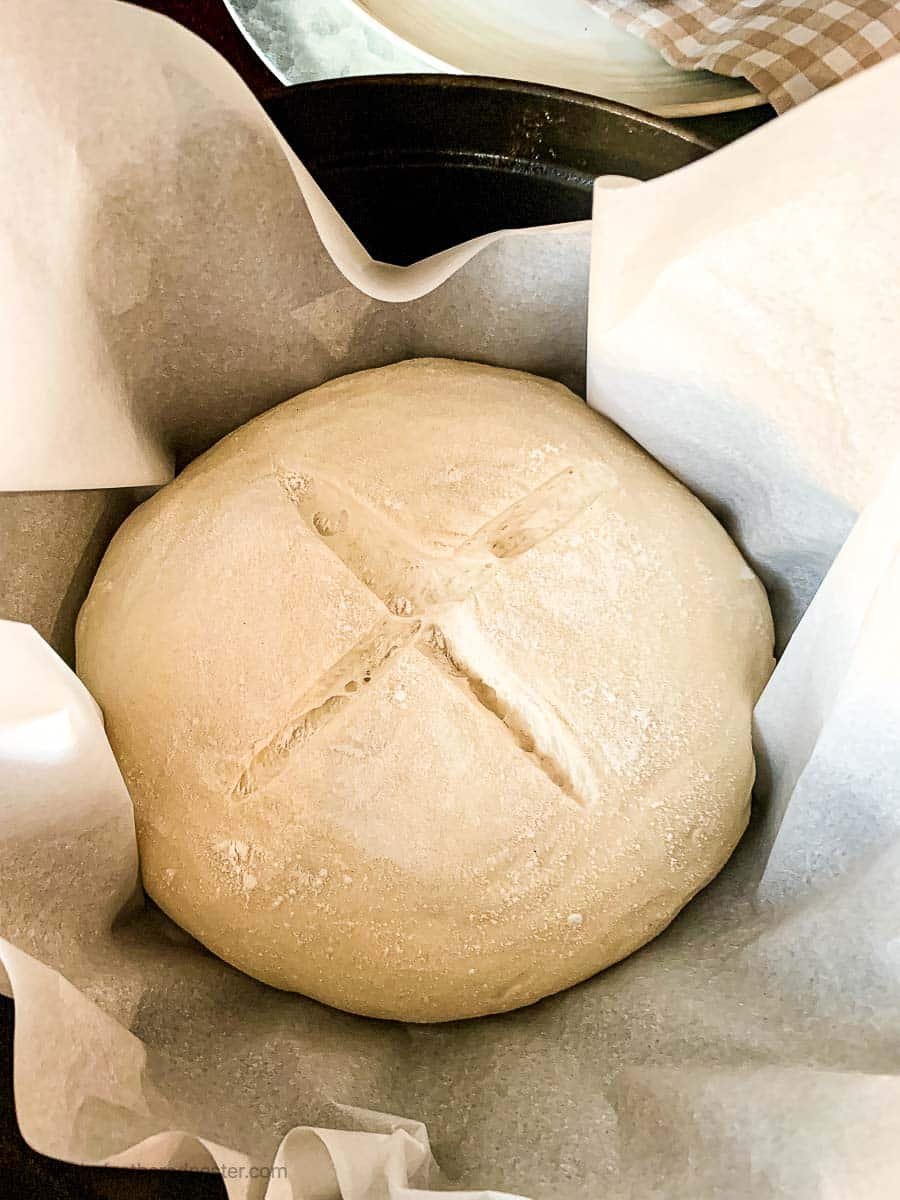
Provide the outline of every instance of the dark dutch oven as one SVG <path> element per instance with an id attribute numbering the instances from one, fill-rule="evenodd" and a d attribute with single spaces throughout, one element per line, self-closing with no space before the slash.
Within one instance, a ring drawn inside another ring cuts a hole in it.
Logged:
<path id="1" fill-rule="evenodd" d="M 515 82 L 451 75 L 420 75 L 340 79 L 290 87 L 265 101 L 267 112 L 371 254 L 382 261 L 406 264 L 488 231 L 590 218 L 592 185 L 597 175 L 612 174 L 651 179 L 701 158 L 716 146 L 710 137 L 611 102 L 553 88 Z"/>

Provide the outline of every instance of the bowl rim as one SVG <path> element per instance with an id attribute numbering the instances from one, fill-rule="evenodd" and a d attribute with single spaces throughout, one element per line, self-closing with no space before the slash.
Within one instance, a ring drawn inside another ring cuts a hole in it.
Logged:
<path id="1" fill-rule="evenodd" d="M 567 106 L 602 112 L 660 131 L 709 152 L 719 149 L 721 144 L 713 138 L 676 124 L 671 120 L 623 103 L 560 87 L 498 77 L 470 75 L 456 72 L 445 74 L 425 73 L 379 74 L 341 77 L 290 84 L 264 101 L 265 108 L 276 107 L 293 97 L 314 92 L 328 93 L 369 89 L 388 90 L 407 88 L 422 88 L 436 92 L 483 92 L 502 93 L 517 97 L 524 95 L 538 99 L 544 99 Z"/>
<path id="2" fill-rule="evenodd" d="M 363 0 L 329 0 L 353 13 L 373 30 L 386 37 L 397 47 L 443 74 L 470 74 L 463 69 L 442 59 L 414 43 L 377 17 Z M 758 106 L 766 103 L 766 98 L 745 80 L 731 76 L 731 83 L 744 84 L 747 89 L 719 99 L 677 101 L 661 105 L 659 111 L 670 117 L 686 117 L 707 115 L 737 111 Z M 692 74 L 691 69 L 677 68 L 686 74 Z M 654 48 L 657 55 L 664 59 L 659 50 Z"/>

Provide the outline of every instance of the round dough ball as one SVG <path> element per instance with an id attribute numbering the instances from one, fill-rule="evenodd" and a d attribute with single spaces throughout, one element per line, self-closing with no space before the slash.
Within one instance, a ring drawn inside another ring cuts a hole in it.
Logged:
<path id="1" fill-rule="evenodd" d="M 752 782 L 751 709 L 771 669 L 772 626 L 764 591 L 712 514 L 624 434 L 560 385 L 525 374 L 456 361 L 416 360 L 339 379 L 281 405 L 225 438 L 135 512 L 114 536 L 80 616 L 77 634 L 78 671 L 104 711 L 108 735 L 133 799 L 145 889 L 172 918 L 223 959 L 259 979 L 356 1013 L 425 1023 L 506 1011 L 558 991 L 619 960 L 653 937 L 722 867 L 746 826 Z"/>

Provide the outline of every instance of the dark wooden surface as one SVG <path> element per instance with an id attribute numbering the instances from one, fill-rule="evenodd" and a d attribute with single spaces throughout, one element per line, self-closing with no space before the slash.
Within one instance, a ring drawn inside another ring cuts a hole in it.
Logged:
<path id="1" fill-rule="evenodd" d="M 30 1149 L 20 1135 L 15 1116 L 12 1087 L 13 1004 L 0 997 L 0 1196 L 37 1197 L 43 1200 L 212 1200 L 225 1196 L 224 1186 L 217 1175 L 114 1170 L 76 1167 L 46 1158 Z M 264 65 L 232 21 L 221 0 L 143 0 L 142 6 L 166 14 L 206 40 L 228 59 L 260 100 L 274 97 L 285 89 Z M 678 122 L 723 144 L 743 135 L 772 117 L 771 109 L 760 108 L 735 114 Z"/>

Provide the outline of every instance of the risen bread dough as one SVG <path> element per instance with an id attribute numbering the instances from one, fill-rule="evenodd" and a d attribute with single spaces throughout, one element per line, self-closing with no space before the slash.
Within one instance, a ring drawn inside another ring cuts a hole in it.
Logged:
<path id="1" fill-rule="evenodd" d="M 227 437 L 135 512 L 114 537 L 79 618 L 78 671 L 104 711 L 109 737 L 133 800 L 146 890 L 171 917 L 222 958 L 260 979 L 357 1013 L 419 1021 L 468 1017 L 516 1008 L 586 978 L 647 942 L 720 870 L 746 826 L 753 774 L 751 708 L 771 668 L 772 628 L 764 591 L 718 523 L 695 498 L 623 434 L 561 386 L 524 374 L 445 360 L 417 360 L 336 380 L 270 411 Z"/>

